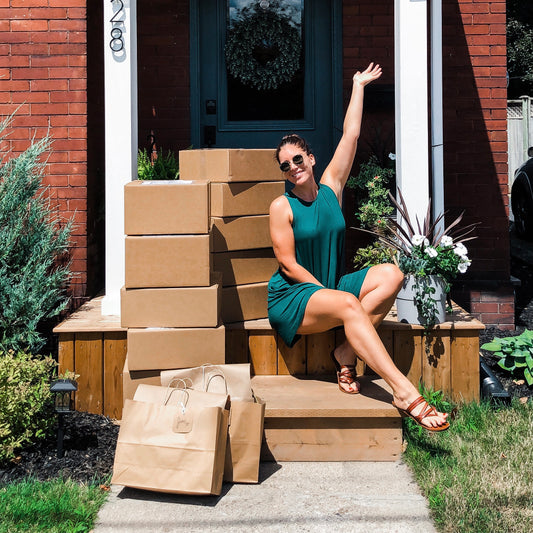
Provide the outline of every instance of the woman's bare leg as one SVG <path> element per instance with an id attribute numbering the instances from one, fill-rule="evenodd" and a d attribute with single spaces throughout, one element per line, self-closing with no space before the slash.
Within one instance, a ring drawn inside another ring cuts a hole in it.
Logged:
<path id="1" fill-rule="evenodd" d="M 393 391 L 395 405 L 401 409 L 406 409 L 419 395 L 418 391 L 410 381 L 397 368 L 384 347 L 367 313 L 357 298 L 348 292 L 324 289 L 314 293 L 309 300 L 303 320 L 297 333 L 304 334 L 311 334 L 325 331 L 340 325 L 344 325 L 347 340 L 354 352 L 379 375 L 389 384 Z M 424 423 L 427 427 L 436 427 L 445 423 L 447 415 L 439 413 L 435 416 L 429 416 L 423 419 Z M 414 410 L 413 415 L 419 414 L 424 406 L 419 406 Z"/>
<path id="2" fill-rule="evenodd" d="M 399 268 L 392 264 L 383 264 L 371 267 L 366 276 L 360 291 L 359 300 L 362 306 L 373 325 L 376 330 L 390 310 L 401 287 L 404 277 Z M 335 356 L 341 365 L 354 365 L 356 354 L 347 340 L 335 349 Z"/>

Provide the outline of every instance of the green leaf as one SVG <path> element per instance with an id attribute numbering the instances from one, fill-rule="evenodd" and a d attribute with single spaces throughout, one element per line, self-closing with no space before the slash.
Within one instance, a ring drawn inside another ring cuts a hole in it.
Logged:
<path id="1" fill-rule="evenodd" d="M 514 365 L 512 359 L 510 362 L 508 358 L 504 359 L 502 359 L 498 362 L 498 366 L 507 371 L 512 372 L 514 369 Z"/>
<path id="2" fill-rule="evenodd" d="M 530 370 L 526 368 L 524 371 L 524 376 L 529 387 L 533 385 L 533 376 Z"/>
<path id="3" fill-rule="evenodd" d="M 501 344 L 498 342 L 494 341 L 486 343 L 481 346 L 481 350 L 482 349 L 490 351 L 499 351 L 501 348 Z"/>

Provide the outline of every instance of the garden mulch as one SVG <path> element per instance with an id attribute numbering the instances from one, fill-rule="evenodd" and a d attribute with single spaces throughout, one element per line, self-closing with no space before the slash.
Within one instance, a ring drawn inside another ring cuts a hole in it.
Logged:
<path id="1" fill-rule="evenodd" d="M 21 451 L 15 462 L 0 466 L 0 484 L 19 480 L 29 477 L 40 480 L 45 480 L 63 476 L 84 483 L 94 482 L 99 483 L 108 483 L 112 469 L 117 436 L 119 427 L 116 422 L 104 416 L 79 412 L 75 412 L 66 416 L 66 430 L 64 444 L 65 453 L 62 458 L 57 457 L 57 444 L 55 436 L 48 439 L 31 448 Z M 533 329 L 533 265 L 522 258 L 513 255 L 511 270 L 512 275 L 519 279 L 521 283 L 516 289 L 516 329 L 511 331 L 494 328 L 488 328 L 480 333 L 480 344 L 490 341 L 495 337 L 502 337 L 520 334 L 525 329 Z M 533 388 L 510 377 L 496 365 L 497 361 L 489 351 L 481 354 L 493 372 L 500 380 L 503 386 L 513 397 L 533 398 Z M 522 243 L 533 250 L 533 244 Z"/>

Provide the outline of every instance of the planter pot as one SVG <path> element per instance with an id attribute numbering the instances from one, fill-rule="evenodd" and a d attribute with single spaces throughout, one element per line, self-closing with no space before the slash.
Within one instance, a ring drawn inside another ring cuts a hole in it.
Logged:
<path id="1" fill-rule="evenodd" d="M 415 278 L 411 275 L 407 275 L 404 280 L 403 286 L 397 296 L 396 302 L 398 321 L 411 324 L 425 325 L 424 317 L 421 317 L 415 304 L 414 297 L 415 292 L 414 285 Z M 446 298 L 445 285 L 441 278 L 437 276 L 430 276 L 421 278 L 420 282 L 428 287 L 435 288 L 435 293 L 425 296 L 436 300 L 437 312 L 437 316 L 436 323 L 444 322 L 446 317 Z"/>

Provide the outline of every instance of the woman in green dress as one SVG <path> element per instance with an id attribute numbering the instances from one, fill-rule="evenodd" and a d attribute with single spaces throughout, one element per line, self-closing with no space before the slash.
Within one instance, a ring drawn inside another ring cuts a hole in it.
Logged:
<path id="1" fill-rule="evenodd" d="M 342 264 L 345 224 L 340 205 L 343 190 L 352 166 L 360 131 L 363 105 L 364 87 L 381 76 L 381 68 L 371 63 L 366 70 L 354 74 L 351 98 L 345 116 L 343 134 L 332 159 L 318 183 L 315 179 L 313 170 L 315 159 L 305 139 L 293 134 L 284 137 L 277 148 L 276 155 L 286 179 L 293 185 L 292 190 L 273 200 L 270 209 L 270 232 L 279 268 L 269 282 L 269 321 L 288 345 L 292 346 L 300 335 L 318 333 L 340 326 L 344 327 L 347 340 L 330 354 L 336 366 L 339 390 L 349 394 L 358 393 L 361 387 L 355 379 L 355 362 L 356 354 L 389 384 L 393 392 L 393 404 L 423 427 L 432 431 L 441 431 L 448 428 L 447 414 L 439 413 L 422 399 L 416 389 L 394 364 L 375 330 L 390 309 L 402 284 L 404 274 L 393 264 L 377 265 L 359 272 L 342 275 Z"/>

